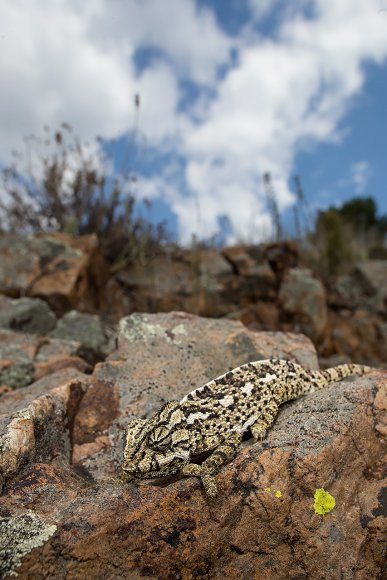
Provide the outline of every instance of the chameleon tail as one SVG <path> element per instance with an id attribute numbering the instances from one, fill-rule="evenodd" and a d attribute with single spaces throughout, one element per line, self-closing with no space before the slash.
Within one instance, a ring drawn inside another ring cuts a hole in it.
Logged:
<path id="1" fill-rule="evenodd" d="M 344 364 L 324 370 L 320 371 L 313 371 L 312 373 L 315 379 L 318 383 L 320 388 L 322 388 L 332 382 L 340 381 L 345 378 L 349 376 L 356 375 L 362 375 L 368 373 L 372 371 L 372 367 L 364 365 L 348 363 L 349 364 Z"/>

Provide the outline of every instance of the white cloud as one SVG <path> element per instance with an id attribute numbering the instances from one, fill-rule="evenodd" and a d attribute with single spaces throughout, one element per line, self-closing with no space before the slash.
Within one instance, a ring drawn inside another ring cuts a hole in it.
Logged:
<path id="1" fill-rule="evenodd" d="M 224 64 L 228 59 L 233 42 L 217 25 L 213 12 L 208 8 L 197 6 L 194 0 L 127 0 L 105 1 L 99 0 L 103 9 L 95 12 L 90 28 L 95 42 L 102 42 L 112 50 L 119 44 L 123 50 L 129 37 L 137 50 L 146 47 L 152 47 L 162 51 L 173 64 L 179 75 L 200 83 L 213 84 L 216 80 L 218 67 Z"/>
<path id="2" fill-rule="evenodd" d="M 351 165 L 350 170 L 351 176 L 351 180 L 355 188 L 356 194 L 360 195 L 365 194 L 365 190 L 372 174 L 370 163 L 367 161 L 361 161 Z"/>
<path id="3" fill-rule="evenodd" d="M 351 164 L 347 169 L 345 175 L 336 181 L 334 185 L 340 190 L 345 190 L 348 194 L 365 195 L 367 186 L 372 175 L 372 167 L 368 160 L 362 160 Z"/>
<path id="4" fill-rule="evenodd" d="M 275 4 L 279 4 L 281 0 L 248 0 L 248 1 L 253 17 L 258 20 L 264 17 L 273 10 Z"/>
<path id="5" fill-rule="evenodd" d="M 133 83 L 135 93 L 140 95 L 141 132 L 154 144 L 173 135 L 177 129 L 176 124 L 176 108 L 179 97 L 179 95 L 176 77 L 168 66 L 158 62 L 157 64 L 145 70 Z"/>
<path id="6" fill-rule="evenodd" d="M 196 81 L 214 83 L 217 68 L 227 57 L 231 43 L 218 27 L 210 10 L 197 10 L 193 1 L 167 0 L 116 1 L 98 0 L 83 3 L 78 0 L 57 0 L 44 4 L 36 0 L 6 0 L 0 4 L 1 39 L 0 64 L 0 81 L 2 89 L 0 112 L 0 155 L 5 160 L 10 150 L 19 146 L 23 135 L 40 131 L 44 124 L 56 125 L 63 121 L 71 123 L 81 136 L 89 138 L 99 133 L 108 139 L 130 130 L 133 117 L 133 94 L 141 92 L 141 124 L 149 139 L 156 143 L 175 131 L 176 110 L 180 96 L 178 90 L 178 78 L 184 73 Z M 160 57 L 141 73 L 136 72 L 134 57 L 137 51 L 147 46 L 155 46 L 161 51 Z"/>
<path id="7" fill-rule="evenodd" d="M 387 15 L 380 14 L 376 7 L 377 3 L 364 0 L 349 1 L 319 0 L 314 3 L 299 2 L 300 11 L 287 18 L 270 40 L 257 36 L 254 42 L 240 50 L 238 66 L 230 71 L 218 87 L 217 94 L 210 106 L 206 117 L 201 123 L 184 126 L 184 144 L 188 159 L 187 180 L 190 187 L 205 204 L 207 220 L 203 232 L 208 235 L 214 232 L 216 217 L 227 209 L 234 227 L 234 238 L 247 227 L 248 215 L 262 211 L 264 195 L 261 176 L 265 172 L 271 172 L 280 210 L 286 207 L 294 200 L 287 184 L 297 151 L 311 143 L 340 141 L 342 135 L 337 128 L 352 99 L 361 89 L 364 81 L 363 64 L 366 59 L 381 63 L 387 56 Z M 306 4 L 314 7 L 314 16 L 307 16 L 302 12 Z M 258 1 L 257 6 L 264 12 L 266 4 Z M 189 224 L 185 223 L 181 236 L 185 236 Z M 256 240 L 261 239 L 260 230 L 256 229 Z M 373 30 L 372 35 L 364 34 L 364 30 Z"/>
<path id="8" fill-rule="evenodd" d="M 84 10 L 77 11 L 75 3 L 54 2 L 44 5 L 36 1 L 16 0 L 12 2 L 3 2 L 0 6 L 1 29 L 5 37 L 1 43 L 0 78 L 2 89 L 2 98 L 0 112 L 0 122 L 3 129 L 0 144 L 2 155 L 8 146 L 16 147 L 24 134 L 39 131 L 44 124 L 57 124 L 65 120 L 75 125 L 81 135 L 89 137 L 100 131 L 111 137 L 122 128 L 122 122 L 128 111 L 131 93 L 132 75 L 129 64 L 117 55 L 113 58 L 105 53 L 99 46 L 88 41 L 86 34 L 87 15 Z"/>
<path id="9" fill-rule="evenodd" d="M 262 173 L 271 172 L 279 208 L 286 208 L 294 200 L 287 184 L 297 152 L 311 143 L 338 142 L 344 137 L 339 122 L 364 84 L 364 62 L 382 63 L 387 57 L 387 12 L 380 10 L 380 0 L 298 0 L 289 7 L 286 3 L 250 0 L 253 19 L 246 27 L 244 37 L 232 39 L 220 29 L 209 7 L 199 9 L 193 0 L 91 0 L 55 0 L 44 4 L 36 0 L 5 0 L 0 5 L 0 80 L 2 91 L 0 106 L 0 157 L 5 162 L 11 149 L 20 147 L 22 135 L 39 132 L 44 123 L 54 127 L 62 121 L 68 121 L 82 137 L 91 138 L 97 134 L 110 138 L 126 133 L 133 124 L 133 94 L 141 95 L 140 127 L 153 151 L 167 151 L 186 162 L 165 167 L 157 179 L 145 178 L 139 183 L 139 195 L 162 196 L 178 217 L 180 240 L 189 241 L 193 232 L 199 228 L 202 235 L 210 236 L 217 231 L 220 216 L 227 213 L 234 228 L 229 240 L 244 237 L 262 239 L 271 229 L 262 182 Z M 277 27 L 265 38 L 252 24 L 270 13 L 275 5 Z M 189 108 L 181 109 L 183 79 L 196 86 L 198 97 Z M 137 68 L 135 56 L 150 47 L 154 50 L 144 71 Z M 367 169 L 361 166 L 352 172 L 358 188 L 366 178 Z M 238 57 L 231 69 L 230 48 L 238 49 Z M 226 72 L 219 76 L 219 66 Z"/>

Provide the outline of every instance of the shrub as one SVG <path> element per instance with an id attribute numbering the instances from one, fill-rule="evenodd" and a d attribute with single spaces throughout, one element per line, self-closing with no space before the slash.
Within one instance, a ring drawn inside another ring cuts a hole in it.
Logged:
<path id="1" fill-rule="evenodd" d="M 387 231 L 387 216 L 378 217 L 376 202 L 370 197 L 351 199 L 338 208 L 332 207 L 318 213 L 313 232 L 309 234 L 307 239 L 310 250 L 306 257 L 313 262 L 312 267 L 321 274 L 328 276 L 340 274 L 350 270 L 357 261 L 372 258 L 378 255 L 385 254 L 385 238 Z"/>
<path id="2" fill-rule="evenodd" d="M 44 139 L 33 136 L 26 138 L 26 156 L 14 153 L 14 163 L 1 171 L 4 201 L 0 203 L 2 230 L 12 232 L 64 232 L 76 235 L 94 233 L 98 235 L 103 252 L 115 270 L 131 262 L 143 261 L 149 253 L 154 252 L 167 235 L 165 224 L 154 225 L 135 215 L 135 199 L 131 191 L 136 179 L 132 169 L 125 168 L 120 174 L 112 172 L 113 161 L 107 154 L 103 154 L 99 137 L 91 144 L 82 143 L 68 124 L 62 123 L 59 129 L 52 131 L 46 126 Z M 23 168 L 18 166 L 24 161 Z"/>

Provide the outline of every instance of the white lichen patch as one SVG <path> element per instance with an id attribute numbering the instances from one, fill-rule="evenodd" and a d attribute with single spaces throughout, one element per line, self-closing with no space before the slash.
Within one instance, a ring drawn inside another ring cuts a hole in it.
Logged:
<path id="1" fill-rule="evenodd" d="M 156 338 L 163 338 L 167 343 L 175 342 L 175 337 L 180 336 L 187 335 L 186 327 L 182 323 L 175 326 L 170 330 L 159 324 L 154 324 L 150 323 L 146 315 L 136 313 L 122 319 L 119 324 L 119 332 L 126 340 L 130 342 L 147 341 Z"/>
<path id="2" fill-rule="evenodd" d="M 120 320 L 119 327 L 119 331 L 129 342 L 144 341 L 157 337 L 164 336 L 165 330 L 161 325 L 149 323 L 146 316 L 137 314 L 133 314 Z"/>
<path id="3" fill-rule="evenodd" d="M 187 331 L 185 326 L 183 325 L 185 324 L 180 324 L 173 327 L 172 332 L 175 335 L 187 335 Z"/>
<path id="4" fill-rule="evenodd" d="M 0 437 L 0 467 L 3 477 L 12 473 L 18 469 L 20 456 L 24 455 L 24 459 L 29 457 L 35 441 L 34 434 L 33 421 L 27 416 L 19 415 L 24 411 L 27 413 L 27 408 L 18 412 L 9 423 L 5 431 Z"/>
<path id="5" fill-rule="evenodd" d="M 13 517 L 6 517 L 0 518 L 0 569 L 4 575 L 17 576 L 16 569 L 21 563 L 23 557 L 33 549 L 44 544 L 55 532 L 58 526 L 54 525 L 50 525 L 45 522 L 32 511 L 29 510 L 24 513 Z"/>
<path id="6" fill-rule="evenodd" d="M 28 420 L 33 418 L 33 415 L 31 406 L 29 406 L 20 410 L 15 414 L 15 418 L 19 419 L 23 419 Z"/>

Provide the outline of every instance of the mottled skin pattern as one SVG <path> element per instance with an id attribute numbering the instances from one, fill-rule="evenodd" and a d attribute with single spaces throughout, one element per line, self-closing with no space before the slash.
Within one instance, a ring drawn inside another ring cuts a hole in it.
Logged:
<path id="1" fill-rule="evenodd" d="M 214 498 L 217 493 L 215 474 L 223 464 L 232 458 L 241 442 L 243 433 L 249 430 L 256 441 L 262 440 L 273 423 L 281 404 L 324 387 L 328 384 L 355 374 L 361 375 L 370 371 L 370 367 L 352 364 L 345 364 L 323 371 L 310 371 L 293 362 L 275 359 L 247 363 L 232 370 L 191 392 L 180 401 L 169 401 L 149 419 L 134 419 L 128 424 L 123 463 L 123 479 L 128 481 L 134 478 L 151 478 L 176 474 L 200 477 L 207 497 Z M 205 452 L 211 453 L 200 465 L 192 462 L 194 457 Z"/>

